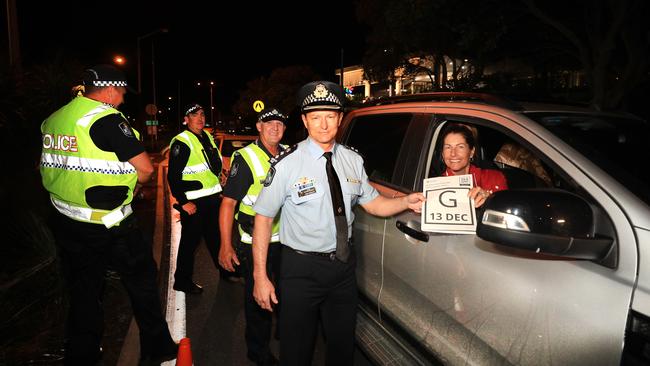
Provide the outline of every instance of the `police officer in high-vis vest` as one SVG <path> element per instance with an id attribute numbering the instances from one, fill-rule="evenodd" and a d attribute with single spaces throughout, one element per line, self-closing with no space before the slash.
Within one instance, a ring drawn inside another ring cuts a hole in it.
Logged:
<path id="1" fill-rule="evenodd" d="M 321 323 L 326 345 L 326 365 L 352 366 L 357 302 L 357 290 L 355 272 L 356 257 L 350 241 L 354 216 L 352 209 L 359 203 L 365 211 L 377 216 L 389 216 L 408 209 L 420 211 L 424 197 L 420 192 L 393 198 L 384 197 L 370 184 L 363 165 L 363 158 L 353 149 L 337 143 L 335 138 L 343 116 L 344 93 L 339 85 L 326 81 L 318 81 L 305 84 L 298 93 L 302 120 L 309 137 L 273 160 L 262 190 L 253 208 L 256 213 L 253 237 L 254 275 L 254 297 L 262 308 L 272 311 L 279 302 L 281 314 L 279 320 L 281 365 L 311 365 L 317 327 Z M 280 298 L 267 274 L 266 268 L 275 219 L 280 212 L 281 272 Z"/>
<path id="2" fill-rule="evenodd" d="M 227 272 L 220 268 L 218 264 L 219 238 L 218 213 L 221 200 L 220 195 L 222 189 L 220 179 L 222 164 L 221 154 L 212 136 L 204 130 L 205 124 L 205 116 L 203 107 L 196 103 L 192 103 L 184 108 L 184 123 L 187 129 L 171 139 L 168 174 L 168 180 L 172 194 L 176 200 L 181 216 L 182 229 L 176 264 L 174 290 L 195 294 L 199 294 L 203 291 L 202 287 L 193 281 L 194 254 L 203 237 L 214 263 L 222 272 L 222 277 L 227 276 Z"/>
<path id="3" fill-rule="evenodd" d="M 253 262 L 251 245 L 255 212 L 252 207 L 256 201 L 270 166 L 269 160 L 282 152 L 285 148 L 280 142 L 284 134 L 287 117 L 276 108 L 267 108 L 259 113 L 256 126 L 260 136 L 257 140 L 245 147 L 234 152 L 228 181 L 223 193 L 224 197 L 220 208 L 219 223 L 222 235 L 219 257 L 220 264 L 229 271 L 234 271 L 234 265 L 243 261 L 245 285 L 244 300 L 246 323 L 245 334 L 248 358 L 259 365 L 270 365 L 278 363 L 276 357 L 272 355 L 269 346 L 272 324 L 272 314 L 260 307 L 253 298 Z M 279 230 L 279 214 L 273 223 L 271 243 L 268 253 L 267 270 L 269 277 L 277 282 L 279 278 L 280 260 Z M 232 244 L 232 229 L 235 215 L 237 219 L 241 244 L 239 245 L 242 257 L 238 258 Z"/>
<path id="4" fill-rule="evenodd" d="M 141 365 L 175 358 L 178 347 L 173 341 L 162 313 L 160 299 L 156 281 L 157 271 L 150 244 L 144 240 L 132 212 L 131 203 L 136 183 L 148 182 L 154 169 L 146 152 L 138 139 L 139 135 L 116 108 L 123 103 L 127 85 L 126 79 L 122 72 L 109 65 L 99 65 L 85 71 L 83 78 L 85 96 L 78 96 L 48 117 L 42 124 L 42 152 L 40 166 L 43 185 L 49 191 L 52 204 L 56 210 L 52 227 L 70 294 L 70 308 L 67 320 L 65 365 L 95 365 L 101 357 L 100 344 L 103 332 L 103 312 L 102 305 L 105 271 L 109 265 L 118 272 L 131 300 L 134 315 L 139 326 L 140 334 Z"/>

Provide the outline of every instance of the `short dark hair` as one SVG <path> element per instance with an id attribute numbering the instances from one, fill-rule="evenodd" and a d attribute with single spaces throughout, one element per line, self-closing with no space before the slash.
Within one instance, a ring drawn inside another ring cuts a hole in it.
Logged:
<path id="1" fill-rule="evenodd" d="M 106 87 L 99 87 L 91 85 L 86 85 L 85 87 L 84 85 L 84 90 L 83 95 L 90 95 Z"/>
<path id="2" fill-rule="evenodd" d="M 447 135 L 454 133 L 462 135 L 465 139 L 468 145 L 472 150 L 475 146 L 475 140 L 474 135 L 472 131 L 469 126 L 463 124 L 457 123 L 450 123 L 443 129 L 442 137 L 441 141 L 445 142 L 444 141 Z"/>

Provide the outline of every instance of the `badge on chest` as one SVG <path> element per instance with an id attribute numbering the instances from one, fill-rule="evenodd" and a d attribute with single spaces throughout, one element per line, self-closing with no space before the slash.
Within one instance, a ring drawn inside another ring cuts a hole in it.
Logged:
<path id="1" fill-rule="evenodd" d="M 317 193 L 317 191 L 315 183 L 315 179 L 311 178 L 303 177 L 293 184 L 296 191 L 298 197 L 303 197 L 315 194 Z"/>

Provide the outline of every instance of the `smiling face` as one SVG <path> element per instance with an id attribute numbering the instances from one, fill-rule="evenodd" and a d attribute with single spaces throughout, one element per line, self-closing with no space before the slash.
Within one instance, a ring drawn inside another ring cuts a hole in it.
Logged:
<path id="1" fill-rule="evenodd" d="M 197 135 L 201 133 L 205 125 L 205 115 L 203 109 L 198 109 L 197 111 L 190 113 L 184 117 L 186 123 L 189 130 Z"/>
<path id="2" fill-rule="evenodd" d="M 285 125 L 282 121 L 276 120 L 270 120 L 272 121 L 261 122 L 257 122 L 256 126 L 260 136 L 260 139 L 265 146 L 272 147 L 276 147 L 279 143 L 283 136 L 285 129 Z"/>
<path id="3" fill-rule="evenodd" d="M 462 134 L 453 132 L 446 135 L 443 142 L 443 148 L 442 150 L 443 160 L 445 164 L 455 175 L 468 174 L 470 164 L 470 160 L 473 156 L 474 152 L 474 148 L 471 148 Z"/>
<path id="4" fill-rule="evenodd" d="M 338 111 L 322 110 L 308 112 L 302 115 L 302 119 L 310 137 L 326 151 L 329 151 L 334 143 L 338 127 L 342 121 L 343 113 Z"/>

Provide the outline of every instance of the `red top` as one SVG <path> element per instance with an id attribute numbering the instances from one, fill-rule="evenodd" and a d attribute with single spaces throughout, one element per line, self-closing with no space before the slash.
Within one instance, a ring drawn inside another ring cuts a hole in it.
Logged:
<path id="1" fill-rule="evenodd" d="M 508 189 L 507 181 L 502 172 L 492 169 L 482 169 L 470 163 L 469 172 L 473 177 L 474 186 L 480 187 L 490 193 Z M 448 167 L 443 175 L 446 176 L 453 176 L 454 174 Z"/>

